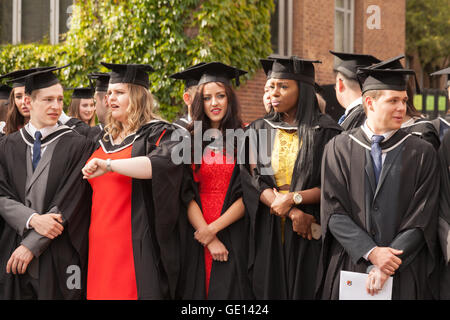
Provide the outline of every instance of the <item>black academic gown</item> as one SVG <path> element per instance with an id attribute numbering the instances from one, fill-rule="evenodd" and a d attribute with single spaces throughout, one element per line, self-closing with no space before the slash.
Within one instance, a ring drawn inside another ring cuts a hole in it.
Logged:
<path id="1" fill-rule="evenodd" d="M 281 236 L 281 218 L 270 213 L 270 209 L 259 200 L 262 192 L 266 189 L 278 188 L 273 175 L 264 174 L 265 168 L 271 168 L 270 160 L 272 155 L 273 141 L 271 135 L 275 138 L 276 127 L 288 127 L 284 122 L 267 120 L 267 116 L 265 119 L 259 119 L 250 124 L 248 130 L 255 130 L 263 133 L 265 128 L 268 133 L 266 137 L 261 136 L 257 137 L 258 148 L 257 153 L 270 161 L 264 165 L 259 157 L 256 167 L 250 175 L 249 167 L 245 166 L 247 170 L 241 170 L 241 176 L 243 181 L 244 201 L 249 216 L 250 224 L 249 236 L 250 240 L 249 249 L 249 274 L 255 299 L 313 299 L 318 260 L 320 255 L 321 240 L 306 240 L 293 231 L 291 220 L 286 218 L 285 229 L 285 242 L 283 246 Z M 297 158 L 290 187 L 290 192 L 320 187 L 320 166 L 323 149 L 328 140 L 342 131 L 338 124 L 327 115 L 320 115 L 317 125 L 313 127 L 315 144 L 314 149 L 314 161 L 310 164 L 304 164 L 312 167 L 308 175 L 304 177 L 299 176 L 298 167 L 299 158 Z M 299 209 L 314 216 L 320 222 L 320 205 L 315 205 L 300 205 Z M 264 144 L 268 146 L 268 150 L 261 149 Z"/>
<path id="2" fill-rule="evenodd" d="M 180 228 L 185 234 L 187 226 L 187 219 L 179 214 L 183 214 L 180 199 L 180 193 L 182 185 L 183 166 L 174 164 L 171 160 L 171 149 L 174 143 L 171 139 L 171 134 L 176 128 L 166 121 L 154 120 L 142 126 L 134 135 L 129 136 L 119 145 L 112 145 L 108 139 L 99 141 L 104 150 L 112 152 L 126 147 L 132 144 L 132 157 L 148 156 L 152 164 L 152 179 L 147 180 L 139 179 L 132 179 L 131 219 L 132 229 L 132 243 L 138 295 L 138 299 L 176 299 L 184 297 L 178 290 L 185 287 L 179 285 L 181 269 L 183 262 L 181 258 Z"/>
<path id="3" fill-rule="evenodd" d="M 340 270 L 365 273 L 371 264 L 362 257 L 374 246 L 388 246 L 405 251 L 400 257 L 403 262 L 394 275 L 392 299 L 432 299 L 438 297 L 438 280 L 437 265 L 438 257 L 437 234 L 437 198 L 439 189 L 436 152 L 430 144 L 417 137 L 399 130 L 389 139 L 380 145 L 382 149 L 390 149 L 384 162 L 378 185 L 376 187 L 370 151 L 371 144 L 361 127 L 335 137 L 328 143 L 325 149 L 322 166 L 321 221 L 323 237 L 323 247 L 319 269 L 317 296 L 321 299 L 338 299 Z M 333 236 L 337 233 L 336 221 L 341 221 L 340 240 Z M 330 229 L 331 221 L 334 225 L 334 235 Z"/>
<path id="4" fill-rule="evenodd" d="M 222 262 L 213 260 L 208 291 L 208 300 L 248 300 L 254 298 L 252 292 L 247 270 L 248 260 L 248 216 L 244 216 L 217 234 L 218 239 L 224 244 L 228 251 L 228 261 Z M 221 215 L 236 201 L 242 197 L 242 189 L 239 165 L 235 165 L 230 181 L 222 208 Z M 203 265 L 202 272 L 197 279 L 199 285 L 205 286 L 204 249 L 197 241 L 195 253 Z M 192 182 L 191 194 L 201 209 L 202 207 L 197 183 Z M 192 227 L 190 236 L 193 237 L 194 230 Z"/>
<path id="5" fill-rule="evenodd" d="M 37 299 L 81 299 L 85 297 L 88 241 L 88 232 L 90 212 L 90 187 L 86 180 L 82 179 L 81 170 L 90 154 L 92 144 L 80 135 L 67 128 L 69 132 L 61 136 L 55 147 L 51 161 L 44 203 L 47 212 L 56 205 L 60 211 L 64 220 L 63 224 L 65 228 L 62 234 L 53 240 L 43 237 L 46 249 L 39 257 L 39 290 L 37 294 Z M 33 139 L 24 129 L 4 137 L 0 142 L 0 194 L 24 204 L 25 200 L 26 168 L 24 170 L 27 148 L 31 147 L 25 143 L 24 138 L 33 143 Z M 6 264 L 14 250 L 21 244 L 22 237 L 0 217 L 0 224 L 4 224 L 0 231 L 0 269 L 0 299 L 22 299 L 19 281 L 20 275 L 6 274 Z M 69 289 L 66 284 L 71 273 L 68 266 L 80 266 L 81 274 L 81 289 Z M 43 139 L 42 143 L 51 140 L 63 131 L 58 131 Z M 17 168 L 22 165 L 22 169 Z"/>
<path id="6" fill-rule="evenodd" d="M 446 230 L 450 224 L 450 131 L 447 131 L 444 137 L 438 154 L 439 154 L 441 178 L 441 184 L 439 204 L 439 224 L 447 225 L 442 229 Z M 442 268 L 440 280 L 441 284 L 440 289 L 440 299 L 450 300 L 450 266 L 445 262 Z M 443 241 L 442 250 L 447 250 L 447 241 Z M 443 238 L 447 239 L 447 234 L 444 234 Z"/>
<path id="7" fill-rule="evenodd" d="M 406 127 L 402 127 L 401 129 L 406 132 L 415 135 L 432 144 L 436 151 L 439 149 L 440 143 L 439 135 L 435 127 L 431 121 L 424 119 L 416 119 L 413 124 Z"/>
<path id="8" fill-rule="evenodd" d="M 442 142 L 442 138 L 443 139 L 446 132 L 450 127 L 450 114 L 447 114 L 443 117 L 439 117 L 435 119 L 431 120 L 437 131 L 439 133 L 439 137 Z"/>
<path id="9" fill-rule="evenodd" d="M 362 104 L 360 104 L 353 108 L 352 108 L 347 116 L 341 124 L 341 128 L 342 127 L 344 131 L 347 131 L 360 126 L 363 125 L 366 119 L 366 115 Z"/>
<path id="10" fill-rule="evenodd" d="M 81 120 L 77 118 L 76 118 L 71 117 L 65 124 L 67 126 L 92 141 L 97 141 L 103 137 L 102 132 L 104 135 L 104 131 L 103 125 L 99 124 L 95 126 L 91 127 Z"/>
<path id="11" fill-rule="evenodd" d="M 190 123 L 188 119 L 187 120 L 187 115 L 186 115 L 182 117 L 181 117 L 174 122 L 175 125 L 187 129 Z"/>

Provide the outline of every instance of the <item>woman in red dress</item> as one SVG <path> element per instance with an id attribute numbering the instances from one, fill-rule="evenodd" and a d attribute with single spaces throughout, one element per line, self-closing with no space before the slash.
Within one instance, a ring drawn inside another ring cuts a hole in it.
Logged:
<path id="1" fill-rule="evenodd" d="M 240 109 L 237 97 L 231 86 L 231 79 L 237 78 L 245 72 L 218 62 L 212 62 L 187 71 L 198 77 L 199 81 L 197 91 L 192 106 L 193 122 L 189 128 L 192 140 L 196 141 L 195 135 L 202 134 L 204 140 L 214 141 L 206 146 L 204 142 L 202 148 L 193 148 L 193 152 L 201 150 L 202 154 L 193 156 L 194 164 L 192 165 L 195 191 L 196 197 L 189 203 L 188 212 L 189 220 L 196 231 L 194 235 L 199 244 L 204 245 L 205 284 L 206 298 L 211 299 L 252 299 L 247 272 L 247 226 L 244 217 L 245 209 L 243 201 L 240 181 L 239 168 L 236 164 L 236 144 L 234 140 L 235 129 L 241 131 L 243 127 L 240 117 Z M 234 134 L 227 136 L 227 129 Z M 198 158 L 202 159 L 200 163 L 194 162 Z"/>
<path id="2" fill-rule="evenodd" d="M 87 299 L 158 299 L 175 298 L 179 267 L 177 251 L 179 243 L 176 230 L 179 207 L 167 198 L 177 195 L 183 169 L 171 163 L 166 148 L 160 147 L 168 141 L 172 127 L 168 122 L 157 119 L 152 111 L 153 99 L 149 89 L 148 72 L 153 70 L 147 65 L 122 65 L 101 63 L 112 70 L 107 94 L 109 108 L 108 119 L 104 136 L 99 142 L 99 147 L 92 155 L 89 163 L 93 164 L 114 162 L 139 156 L 148 156 L 144 159 L 151 161 L 153 171 L 147 179 L 152 180 L 135 179 L 113 172 L 101 176 L 85 174 L 93 188 L 91 219 L 89 234 L 89 247 L 87 289 Z M 170 170 L 171 178 L 167 178 L 166 170 Z M 163 190 L 174 190 L 170 195 Z"/>

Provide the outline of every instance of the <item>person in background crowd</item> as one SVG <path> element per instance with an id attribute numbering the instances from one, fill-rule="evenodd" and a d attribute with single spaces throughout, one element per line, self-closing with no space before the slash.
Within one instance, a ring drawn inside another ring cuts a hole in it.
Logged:
<path id="1" fill-rule="evenodd" d="M 366 67 L 381 61 L 370 54 L 359 54 L 329 51 L 329 52 L 341 60 L 335 67 L 334 70 L 336 73 L 336 83 L 335 85 L 336 97 L 341 106 L 346 110 L 338 121 L 345 131 L 361 126 L 364 122 L 366 118 L 362 105 L 361 90 L 356 75 L 358 67 Z"/>

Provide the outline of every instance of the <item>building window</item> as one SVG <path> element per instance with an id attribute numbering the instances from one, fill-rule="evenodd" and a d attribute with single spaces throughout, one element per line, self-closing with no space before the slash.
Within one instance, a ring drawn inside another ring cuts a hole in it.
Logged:
<path id="1" fill-rule="evenodd" d="M 275 0 L 275 11 L 271 18 L 271 42 L 273 53 L 284 56 L 292 56 L 292 48 L 293 10 L 293 0 Z"/>
<path id="2" fill-rule="evenodd" d="M 354 35 L 354 0 L 335 0 L 335 42 L 334 46 L 335 51 L 352 53 L 354 48 L 353 49 Z"/>
<path id="3" fill-rule="evenodd" d="M 52 44 L 56 44 L 60 41 L 61 35 L 67 32 L 69 28 L 70 15 L 72 10 L 73 0 L 0 0 L 0 44 L 10 43 L 14 44 L 46 41 Z"/>

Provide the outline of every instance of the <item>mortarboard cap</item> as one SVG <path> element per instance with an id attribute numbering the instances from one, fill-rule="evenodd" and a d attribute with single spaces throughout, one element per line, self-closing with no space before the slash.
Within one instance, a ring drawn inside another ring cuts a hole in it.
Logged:
<path id="1" fill-rule="evenodd" d="M 69 90 L 73 90 L 73 91 L 71 98 L 74 99 L 93 99 L 94 89 L 90 87 L 81 87 L 79 88 L 74 88 Z"/>
<path id="2" fill-rule="evenodd" d="M 189 88 L 189 87 L 196 86 L 198 83 L 199 79 L 194 78 L 194 77 L 190 71 L 191 69 L 196 68 L 206 63 L 202 62 L 190 67 L 189 67 L 182 71 L 177 73 L 175 73 L 169 76 L 170 78 L 180 80 L 184 80 L 185 82 L 185 90 Z"/>
<path id="3" fill-rule="evenodd" d="M 195 67 L 190 68 L 189 70 L 185 70 L 185 75 L 193 79 L 197 80 L 199 85 L 210 82 L 221 82 L 231 86 L 231 80 L 234 79 L 236 80 L 236 86 L 240 86 L 239 77 L 247 73 L 247 72 L 228 65 L 224 64 L 220 62 L 211 62 L 209 63 L 205 63 Z"/>
<path id="4" fill-rule="evenodd" d="M 118 83 L 128 83 L 143 86 L 148 89 L 150 85 L 148 72 L 153 72 L 154 70 L 150 65 L 146 64 L 117 64 L 101 62 L 102 65 L 111 70 L 110 75 L 109 83 L 113 84 Z"/>
<path id="5" fill-rule="evenodd" d="M 24 77 L 32 73 L 40 71 L 47 70 L 52 68 L 54 67 L 48 66 L 44 67 L 39 67 L 27 69 L 20 70 L 16 70 L 7 74 L 0 76 L 0 80 L 4 78 L 9 79 L 8 83 L 12 83 L 13 88 L 26 86 L 25 85 L 25 79 Z"/>
<path id="6" fill-rule="evenodd" d="M 366 67 L 370 66 L 375 63 L 379 63 L 381 61 L 374 56 L 367 54 L 359 54 L 351 53 L 337 52 L 330 50 L 329 52 L 341 60 L 334 68 L 334 70 L 341 73 L 345 76 L 350 79 L 357 80 L 357 76 L 356 75 L 358 67 Z"/>
<path id="7" fill-rule="evenodd" d="M 260 61 L 268 78 L 284 79 L 288 79 L 300 81 L 307 83 L 313 86 L 315 85 L 315 71 L 313 63 L 322 63 L 318 60 L 303 59 L 296 56 L 291 56 L 290 58 L 286 58 L 279 56 L 272 55 L 267 59 L 261 59 Z"/>
<path id="8" fill-rule="evenodd" d="M 384 60 L 370 66 L 370 68 L 375 69 L 403 69 L 403 66 L 400 61 L 402 59 L 406 56 L 402 55 L 398 55 L 398 56 Z"/>
<path id="9" fill-rule="evenodd" d="M 35 90 L 46 88 L 54 85 L 60 82 L 59 80 L 53 72 L 67 67 L 70 65 L 68 64 L 61 67 L 51 67 L 44 70 L 38 71 L 27 75 L 22 78 L 16 80 L 20 80 L 24 79 L 25 83 L 25 94 L 31 94 Z"/>
<path id="10" fill-rule="evenodd" d="M 447 67 L 447 68 L 440 70 L 430 74 L 432 76 L 443 75 L 447 75 L 447 88 L 450 87 L 450 67 Z"/>
<path id="11" fill-rule="evenodd" d="M 387 59 L 380 62 L 376 64 L 371 65 L 370 68 L 373 69 L 382 69 L 389 70 L 387 69 L 399 70 L 404 69 L 400 61 L 402 59 L 406 56 L 403 55 L 398 55 L 398 56 Z M 416 93 L 420 94 L 420 88 L 415 72 L 414 73 L 415 85 Z"/>
<path id="12" fill-rule="evenodd" d="M 92 73 L 88 74 L 89 79 L 92 80 L 96 80 L 95 87 L 95 91 L 100 92 L 105 92 L 108 90 L 108 86 L 110 77 L 110 74 L 108 73 L 102 73 L 98 72 L 96 73 Z"/>
<path id="13" fill-rule="evenodd" d="M 10 94 L 13 88 L 7 85 L 0 85 L 0 99 L 4 100 L 5 99 L 9 99 Z"/>
<path id="14" fill-rule="evenodd" d="M 357 74 L 358 78 L 361 88 L 363 95 L 366 91 L 373 90 L 385 90 L 406 91 L 407 87 L 407 83 L 406 78 L 407 75 L 415 75 L 414 70 L 406 69 L 375 69 L 370 67 L 368 68 L 359 68 Z"/>

